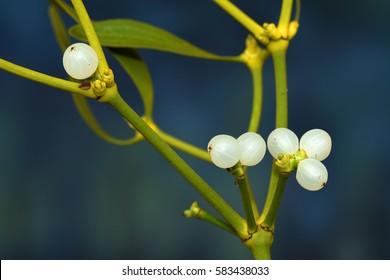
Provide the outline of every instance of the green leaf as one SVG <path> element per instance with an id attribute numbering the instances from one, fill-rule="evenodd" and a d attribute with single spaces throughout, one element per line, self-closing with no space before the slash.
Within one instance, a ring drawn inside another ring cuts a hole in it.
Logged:
<path id="1" fill-rule="evenodd" d="M 65 50 L 70 44 L 70 40 L 66 31 L 66 28 L 62 20 L 58 10 L 57 7 L 52 4 L 49 7 L 49 16 L 51 24 L 52 27 L 57 41 L 62 51 L 66 51 Z"/>
<path id="2" fill-rule="evenodd" d="M 134 82 L 141 96 L 144 106 L 144 114 L 147 118 L 152 119 L 153 107 L 153 89 L 152 80 L 147 65 L 139 54 L 135 49 L 125 48 L 109 48 L 110 51 Z"/>
<path id="3" fill-rule="evenodd" d="M 51 5 L 55 5 L 62 11 L 73 19 L 74 21 L 79 22 L 78 16 L 77 15 L 75 11 L 72 6 L 71 6 L 62 0 L 50 0 L 48 1 L 52 3 Z"/>
<path id="4" fill-rule="evenodd" d="M 219 56 L 204 50 L 169 32 L 162 29 L 146 23 L 134 20 L 126 19 L 109 19 L 111 20 L 97 21 L 93 23 L 97 34 L 102 45 L 107 47 L 128 48 L 136 48 L 151 49 L 169 52 L 182 55 L 208 59 L 228 61 L 243 62 L 239 56 Z M 75 25 L 69 29 L 70 34 L 79 40 L 86 41 L 86 37 L 83 28 L 79 25 Z"/>
<path id="5" fill-rule="evenodd" d="M 108 134 L 100 125 L 97 121 L 90 107 L 86 98 L 80 95 L 76 94 L 72 94 L 73 100 L 76 107 L 81 116 L 85 122 L 91 129 L 95 133 L 104 140 L 112 144 L 118 145 L 122 146 L 129 145 L 136 143 L 144 138 L 138 133 L 135 134 L 135 136 L 129 139 L 119 139 Z"/>

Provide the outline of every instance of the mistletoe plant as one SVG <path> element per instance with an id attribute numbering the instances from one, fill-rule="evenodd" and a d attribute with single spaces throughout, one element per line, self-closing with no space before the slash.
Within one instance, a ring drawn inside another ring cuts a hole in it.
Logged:
<path id="1" fill-rule="evenodd" d="M 83 119 L 94 132 L 109 143 L 126 146 L 146 140 L 184 177 L 215 210 L 220 217 L 204 210 L 195 202 L 184 212 L 186 217 L 195 217 L 215 225 L 237 236 L 252 253 L 255 259 L 271 259 L 270 249 L 273 242 L 275 220 L 287 179 L 292 172 L 296 171 L 297 180 L 305 188 L 311 190 L 321 189 L 325 184 L 328 176 L 325 166 L 320 162 L 329 155 L 331 144 L 330 136 L 321 129 L 311 130 L 301 138 L 300 143 L 296 135 L 288 129 L 288 111 L 286 57 L 287 49 L 299 26 L 300 0 L 296 0 L 295 17 L 292 21 L 293 0 L 282 0 L 279 22 L 258 24 L 228 0 L 212 0 L 249 31 L 245 48 L 241 54 L 234 56 L 221 56 L 204 50 L 164 30 L 146 23 L 129 19 L 112 19 L 92 22 L 82 1 L 78 0 L 71 0 L 71 5 L 62 0 L 49 0 L 49 14 L 54 33 L 60 47 L 64 52 L 63 60 L 65 69 L 70 77 L 66 80 L 47 75 L 0 59 L 0 69 L 43 84 L 70 92 L 77 108 Z M 237 139 L 227 135 L 219 135 L 211 139 L 207 149 L 200 148 L 179 139 L 161 130 L 153 119 L 153 91 L 151 78 L 147 66 L 137 50 L 145 48 L 203 59 L 245 64 L 249 68 L 253 83 L 252 111 L 247 131 Z M 203 160 L 212 162 L 219 167 L 226 169 L 233 175 L 240 191 L 245 214 L 244 218 L 210 186 L 176 153 L 174 148 Z M 266 142 L 258 132 L 262 108 L 262 71 L 264 63 L 269 56 L 273 60 L 275 76 L 276 116 L 275 130 L 270 134 Z M 94 99 L 98 102 L 111 105 L 128 123 L 131 130 L 135 131 L 134 137 L 127 139 L 119 139 L 107 133 L 95 118 L 87 100 Z M 142 117 L 136 113 L 131 106 L 122 99 L 114 78 L 114 70 L 109 67 L 102 47 L 106 47 L 135 83 L 144 105 Z M 266 145 L 274 158 L 267 196 L 261 212 L 260 212 L 248 179 L 248 167 L 255 165 L 262 160 L 266 151 Z M 75 25 L 67 29 L 62 18 L 65 14 L 75 20 Z M 80 42 L 72 45 L 69 35 Z"/>

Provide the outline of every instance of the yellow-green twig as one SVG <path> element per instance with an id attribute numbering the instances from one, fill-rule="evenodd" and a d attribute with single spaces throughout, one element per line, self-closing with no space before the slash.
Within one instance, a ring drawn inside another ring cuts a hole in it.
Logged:
<path id="1" fill-rule="evenodd" d="M 0 58 L 0 68 L 6 71 L 11 73 L 22 77 L 28 79 L 59 89 L 78 94 L 91 98 L 97 98 L 92 89 L 86 90 L 79 88 L 80 83 L 78 83 L 58 78 L 38 72 L 15 64 Z"/>
<path id="2" fill-rule="evenodd" d="M 231 2 L 227 0 L 212 0 L 241 24 L 257 37 L 263 30 L 262 26 L 252 19 Z"/>
<path id="3" fill-rule="evenodd" d="M 104 73 L 105 70 L 109 68 L 103 50 L 96 33 L 91 20 L 82 1 L 80 0 L 71 0 L 72 3 L 77 14 L 81 24 L 83 28 L 89 43 L 96 52 L 99 60 L 98 71 L 100 73 Z"/>

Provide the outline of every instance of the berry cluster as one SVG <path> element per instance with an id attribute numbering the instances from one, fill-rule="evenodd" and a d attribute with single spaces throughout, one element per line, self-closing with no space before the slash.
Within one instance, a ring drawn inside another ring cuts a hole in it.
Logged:
<path id="1" fill-rule="evenodd" d="M 266 145 L 264 139 L 259 134 L 252 132 L 248 132 L 243 134 L 237 139 L 231 136 L 223 134 L 213 137 L 208 144 L 208 149 L 212 162 L 217 166 L 221 168 L 230 168 L 237 164 L 240 161 L 242 165 L 253 166 L 259 163 L 264 157 L 266 149 Z"/>
<path id="2" fill-rule="evenodd" d="M 320 189 L 325 186 L 328 178 L 328 173 L 326 168 L 321 161 L 327 158 L 330 153 L 332 144 L 331 138 L 328 133 L 320 129 L 312 129 L 305 133 L 299 141 L 295 133 L 286 128 L 278 128 L 270 133 L 267 141 L 268 149 L 272 156 L 277 160 L 276 164 L 282 169 L 285 169 L 285 171 L 290 172 L 296 169 L 296 178 L 299 184 L 304 188 L 308 190 L 315 191 Z"/>
<path id="3" fill-rule="evenodd" d="M 295 133 L 286 128 L 278 128 L 271 132 L 267 140 L 267 146 L 270 153 L 276 160 L 276 164 L 281 172 L 289 173 L 296 170 L 296 178 L 299 184 L 304 188 L 308 190 L 315 191 L 320 189 L 325 186 L 328 178 L 328 173 L 326 168 L 321 161 L 327 158 L 331 150 L 332 142 L 328 133 L 320 129 L 312 129 L 305 133 L 299 140 Z M 228 135 L 218 135 L 212 138 L 208 145 L 208 150 L 212 162 L 217 166 L 221 168 L 231 168 L 239 162 L 243 165 L 250 166 L 258 164 L 263 158 L 265 154 L 266 146 L 265 142 L 259 134 L 252 132 L 246 132 L 237 139 Z"/>

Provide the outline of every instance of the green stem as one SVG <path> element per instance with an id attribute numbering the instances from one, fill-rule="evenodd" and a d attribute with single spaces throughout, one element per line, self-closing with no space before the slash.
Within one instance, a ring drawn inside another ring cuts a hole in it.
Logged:
<path id="1" fill-rule="evenodd" d="M 288 105 L 287 82 L 286 57 L 289 41 L 284 39 L 283 38 L 288 38 L 288 32 L 293 4 L 293 0 L 283 0 L 281 12 L 278 24 L 278 29 L 282 34 L 282 39 L 275 41 L 271 41 L 267 46 L 267 48 L 270 52 L 273 59 L 274 65 L 275 76 L 276 92 L 276 127 L 287 127 L 288 123 Z"/>
<path id="2" fill-rule="evenodd" d="M 94 50 L 97 54 L 99 62 L 98 69 L 98 73 L 102 73 L 109 68 L 102 47 L 100 43 L 97 35 L 90 18 L 82 1 L 80 0 L 71 0 L 71 1 L 80 21 L 89 43 Z"/>
<path id="3" fill-rule="evenodd" d="M 227 170 L 235 177 L 236 182 L 239 187 L 240 192 L 246 216 L 248 227 L 248 233 L 250 234 L 254 233 L 257 229 L 256 219 L 257 219 L 259 215 L 257 206 L 249 180 L 247 174 L 247 166 L 241 165 L 241 162 L 239 162 L 235 165 Z"/>
<path id="4" fill-rule="evenodd" d="M 225 221 L 221 219 L 218 218 L 212 214 L 201 208 L 199 206 L 197 202 L 195 202 L 191 205 L 190 209 L 184 211 L 184 215 L 188 218 L 194 217 L 214 225 L 224 230 L 233 234 L 237 234 L 236 233 L 233 227 Z"/>
<path id="5" fill-rule="evenodd" d="M 262 73 L 263 63 L 259 63 L 259 65 L 250 67 L 251 75 L 252 75 L 253 87 L 253 92 L 252 109 L 249 126 L 248 129 L 249 132 L 257 132 L 258 130 L 261 118 L 262 108 L 262 91 L 263 93 L 262 86 Z"/>
<path id="6" fill-rule="evenodd" d="M 276 182 L 276 188 L 269 188 L 273 190 L 273 193 L 269 193 L 269 196 L 273 198 L 269 200 L 267 196 L 268 203 L 266 203 L 261 220 L 261 227 L 269 231 L 273 232 L 277 211 L 278 211 L 282 198 L 286 184 L 288 178 L 290 173 L 282 173 L 274 168 L 273 173 L 274 178 L 270 181 L 273 183 Z"/>
<path id="7" fill-rule="evenodd" d="M 248 131 L 257 132 L 260 123 L 262 107 L 262 98 L 263 92 L 262 83 L 262 71 L 265 60 L 270 56 L 268 51 L 261 48 L 257 43 L 256 39 L 252 35 L 248 35 L 246 41 L 246 50 L 240 55 L 248 67 L 251 73 L 252 78 L 253 90 L 252 110 L 249 124 Z"/>
<path id="8" fill-rule="evenodd" d="M 255 232 L 257 228 L 255 216 L 254 211 L 258 212 L 257 211 L 257 208 L 250 185 L 248 179 L 247 172 L 245 172 L 244 176 L 236 177 L 236 181 L 239 187 L 239 188 L 243 203 L 248 225 L 248 231 L 249 233 L 253 233 Z M 255 209 L 251 206 L 254 205 Z"/>
<path id="9" fill-rule="evenodd" d="M 79 22 L 79 19 L 74 9 L 69 5 L 63 1 L 59 0 L 53 0 L 49 1 L 52 2 L 54 4 L 64 12 L 70 16 L 75 22 Z"/>
<path id="10" fill-rule="evenodd" d="M 286 56 L 288 45 L 288 40 L 279 40 L 277 41 L 271 41 L 267 47 L 271 54 L 274 64 L 275 79 L 276 97 L 276 114 L 275 127 L 287 127 L 288 123 L 288 98 L 287 81 L 286 60 Z"/>
<path id="11" fill-rule="evenodd" d="M 205 210 L 201 209 L 197 217 L 199 219 L 212 224 L 226 231 L 236 235 L 235 229 L 229 224 L 222 220 L 216 217 L 212 214 L 208 212 Z"/>
<path id="12" fill-rule="evenodd" d="M 281 40 L 277 41 L 272 41 L 267 47 L 270 52 L 273 59 L 275 72 L 276 96 L 276 118 L 275 127 L 287 127 L 288 123 L 288 107 L 287 84 L 286 61 L 286 55 L 288 44 L 288 40 Z M 284 187 L 278 187 L 280 180 L 279 172 L 275 165 L 275 161 L 273 161 L 272 171 L 268 191 L 267 196 L 260 219 L 262 223 L 266 220 L 268 226 L 272 227 L 274 225 L 268 225 L 270 220 L 274 221 L 276 213 L 280 203 L 279 198 L 282 195 L 279 193 L 284 191 Z"/>
<path id="13" fill-rule="evenodd" d="M 268 192 L 264 208 L 258 222 L 260 225 L 259 231 L 253 234 L 252 238 L 245 244 L 251 251 L 255 259 L 271 259 L 270 250 L 271 246 L 273 242 L 273 235 L 276 217 L 282 198 L 288 177 L 289 177 L 289 173 L 280 173 L 277 169 L 274 163 L 272 170 L 271 178 Z"/>
<path id="14" fill-rule="evenodd" d="M 273 160 L 273 164 L 272 166 L 271 173 L 268 190 L 267 195 L 263 208 L 261 215 L 259 219 L 260 222 L 264 220 L 266 215 L 269 211 L 270 206 L 274 197 L 275 191 L 277 185 L 278 177 L 278 170 L 276 169 L 275 160 Z"/>
<path id="15" fill-rule="evenodd" d="M 275 127 L 288 127 L 288 105 L 287 82 L 286 57 L 289 41 L 284 38 L 288 38 L 288 32 L 290 21 L 293 0 L 283 0 L 282 8 L 279 20 L 278 27 L 279 30 L 282 34 L 282 39 L 275 41 L 271 41 L 267 46 L 268 51 L 270 52 L 274 63 L 276 100 L 276 110 Z M 271 176 L 267 196 L 262 213 L 259 219 L 263 230 L 272 233 L 277 213 L 288 176 L 284 173 L 280 173 L 275 164 L 275 159 L 273 163 Z"/>
<path id="16" fill-rule="evenodd" d="M 257 35 L 261 33 L 262 33 L 263 29 L 259 24 L 252 19 L 237 7 L 234 4 L 227 0 L 212 0 L 218 5 L 229 14 L 256 36 Z"/>
<path id="17" fill-rule="evenodd" d="M 251 185 L 249 181 L 249 178 L 247 178 L 247 191 L 249 196 L 249 200 L 251 204 L 252 209 L 255 220 L 257 220 L 259 216 L 259 213 L 257 205 L 253 192 Z"/>
<path id="18" fill-rule="evenodd" d="M 11 73 L 22 77 L 31 80 L 59 89 L 78 94 L 82 95 L 89 98 L 96 98 L 96 96 L 92 89 L 84 90 L 79 87 L 80 83 L 78 83 L 58 78 L 38 72 L 15 64 L 0 58 L 0 69 L 4 70 Z"/>
<path id="19" fill-rule="evenodd" d="M 260 228 L 260 230 L 254 233 L 249 239 L 244 241 L 245 246 L 249 248 L 253 255 L 254 259 L 259 260 L 270 260 L 271 258 L 270 250 L 273 242 L 273 233 L 268 231 L 266 231 Z"/>
<path id="20" fill-rule="evenodd" d="M 301 2 L 300 0 L 296 0 L 296 8 L 294 20 L 295 21 L 299 22 L 301 10 Z"/>
<path id="21" fill-rule="evenodd" d="M 224 217 L 232 226 L 241 238 L 245 238 L 247 234 L 246 230 L 246 223 L 244 219 L 226 202 L 178 155 L 167 143 L 163 141 L 159 135 L 149 126 L 144 121 L 121 97 L 118 93 L 110 92 L 115 88 L 109 88 L 105 96 L 103 96 L 104 100 L 114 107 L 134 128 L 142 134 L 145 138 L 191 185 Z"/>
<path id="22" fill-rule="evenodd" d="M 188 154 L 203 160 L 210 162 L 210 157 L 206 149 L 201 149 L 193 145 L 179 139 L 169 134 L 164 132 L 158 128 L 155 128 L 156 131 L 160 136 L 163 140 L 173 147 L 178 149 Z"/>
<path id="23" fill-rule="evenodd" d="M 283 0 L 281 11 L 278 24 L 278 30 L 281 32 L 282 38 L 288 38 L 288 33 L 292 10 L 294 0 Z"/>

